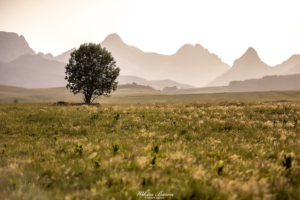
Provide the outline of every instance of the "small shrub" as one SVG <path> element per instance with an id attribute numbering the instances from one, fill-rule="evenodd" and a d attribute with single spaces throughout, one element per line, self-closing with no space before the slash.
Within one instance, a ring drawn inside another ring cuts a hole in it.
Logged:
<path id="1" fill-rule="evenodd" d="M 81 156 L 83 152 L 83 144 L 78 144 L 76 148 L 76 153 L 77 153 Z"/>
<path id="2" fill-rule="evenodd" d="M 223 163 L 218 163 L 217 167 L 217 171 L 218 175 L 221 175 L 223 171 L 224 166 Z"/>
<path id="3" fill-rule="evenodd" d="M 92 117 L 90 119 L 91 121 L 96 120 L 100 117 L 99 116 L 98 114 L 96 114 L 92 115 Z"/>
<path id="4" fill-rule="evenodd" d="M 283 166 L 287 167 L 285 168 L 287 169 L 291 168 L 292 164 L 292 158 L 289 154 L 289 156 L 284 155 L 284 160 L 282 162 Z"/>
<path id="5" fill-rule="evenodd" d="M 5 154 L 7 150 L 7 146 L 8 145 L 4 144 L 4 148 L 2 150 L 2 154 Z"/>
<path id="6" fill-rule="evenodd" d="M 66 105 L 66 102 L 62 101 L 58 101 L 57 104 L 58 105 Z"/>
<path id="7" fill-rule="evenodd" d="M 13 102 L 15 104 L 19 103 L 20 102 L 16 99 L 14 99 Z"/>
<path id="8" fill-rule="evenodd" d="M 18 183 L 17 179 L 14 179 L 10 178 L 9 181 L 9 185 L 8 189 L 10 192 L 14 191 L 19 187 L 19 183 Z"/>
<path id="9" fill-rule="evenodd" d="M 120 116 L 119 112 L 115 117 L 116 122 L 118 119 L 119 121 Z"/>
<path id="10" fill-rule="evenodd" d="M 283 121 L 283 125 L 284 127 L 287 123 L 287 120 L 285 118 Z"/>
<path id="11" fill-rule="evenodd" d="M 188 132 L 185 130 L 181 130 L 180 134 L 184 135 L 185 134 Z"/>
<path id="12" fill-rule="evenodd" d="M 153 148 L 153 152 L 156 154 L 158 154 L 159 150 L 159 145 L 154 145 Z"/>
<path id="13" fill-rule="evenodd" d="M 166 137 L 163 139 L 164 144 L 165 143 L 167 143 L 169 139 Z"/>
<path id="14" fill-rule="evenodd" d="M 116 142 L 112 144 L 112 149 L 114 157 L 120 150 L 120 144 L 117 142 Z"/>
<path id="15" fill-rule="evenodd" d="M 151 165 L 155 165 L 157 161 L 157 156 L 154 156 L 150 163 Z"/>
<path id="16" fill-rule="evenodd" d="M 100 158 L 94 158 L 90 161 L 92 161 L 94 168 L 100 168 L 101 164 L 100 166 Z"/>

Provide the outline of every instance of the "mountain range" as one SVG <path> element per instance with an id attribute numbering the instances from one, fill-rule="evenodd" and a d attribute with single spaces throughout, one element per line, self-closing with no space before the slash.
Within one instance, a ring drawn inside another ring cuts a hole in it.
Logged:
<path id="1" fill-rule="evenodd" d="M 129 45 L 126 45 L 117 34 L 110 34 L 101 44 L 102 46 L 107 48 L 114 56 L 121 69 L 121 74 L 125 75 L 135 75 L 147 79 L 169 79 L 196 86 L 208 84 L 207 83 L 211 80 L 220 75 L 231 67 L 220 60 L 216 55 L 211 53 L 199 44 L 193 45 L 188 44 L 184 45 L 173 55 L 162 55 L 155 53 L 150 53 L 144 52 L 137 48 Z"/>
<path id="2" fill-rule="evenodd" d="M 293 55 L 288 59 L 280 64 L 273 67 L 269 66 L 260 59 L 257 53 L 254 48 L 250 47 L 239 59 L 235 60 L 233 65 L 230 69 L 214 80 L 209 83 L 208 86 L 221 86 L 228 85 L 232 81 L 241 81 L 249 79 L 255 79 L 265 77 L 263 76 L 278 75 L 295 74 L 300 73 L 300 67 L 297 68 L 297 64 L 300 64 L 300 55 Z"/>
<path id="3" fill-rule="evenodd" d="M 163 55 L 155 53 L 144 52 L 136 47 L 125 44 L 118 34 L 111 34 L 102 41 L 101 46 L 107 48 L 112 54 L 117 62 L 117 66 L 121 68 L 121 75 L 117 80 L 122 84 L 130 83 L 134 82 L 143 85 L 148 85 L 156 89 L 162 90 L 165 87 L 170 87 L 174 86 L 185 89 L 204 86 L 222 86 L 227 85 L 232 81 L 240 81 L 249 79 L 258 78 L 269 75 L 279 75 L 300 73 L 300 55 L 293 55 L 285 61 L 273 67 L 267 65 L 260 59 L 255 49 L 250 47 L 240 58 L 236 59 L 232 67 L 223 62 L 218 56 L 210 52 L 199 44 L 194 45 L 186 44 L 179 48 L 177 52 L 172 55 Z M 66 82 L 64 79 L 64 67 L 68 61 L 70 54 L 76 48 L 73 48 L 55 57 L 51 53 L 45 54 L 40 52 L 36 54 L 26 41 L 24 37 L 14 33 L 0 32 L 0 84 L 35 88 L 64 86 Z"/>
<path id="4" fill-rule="evenodd" d="M 57 61 L 53 58 L 54 59 L 45 59 L 40 55 L 36 55 L 26 54 L 21 56 L 17 59 L 7 63 L 0 63 L 0 84 L 27 88 L 43 88 L 58 87 L 65 86 L 68 81 L 64 80 L 65 68 L 66 63 Z M 117 80 L 121 84 L 130 84 L 135 83 L 141 85 L 150 86 L 155 89 L 161 90 L 165 87 L 170 86 L 175 86 L 186 89 L 195 87 L 187 84 L 182 84 L 174 81 L 168 80 L 158 80 L 150 81 L 134 76 L 125 76 L 120 75 Z"/>
<path id="5" fill-rule="evenodd" d="M 25 54 L 14 60 L 10 62 L 0 64 L 0 85 L 7 85 L 23 87 L 28 88 L 41 88 L 58 87 L 65 86 L 67 82 L 64 79 L 65 70 L 64 68 L 66 64 L 62 62 L 60 62 L 53 60 L 46 59 L 38 55 Z"/>
<path id="6" fill-rule="evenodd" d="M 135 76 L 130 76 L 122 75 L 118 77 L 117 80 L 119 83 L 120 84 L 127 84 L 131 83 L 141 85 L 150 86 L 155 89 L 159 90 L 163 90 L 163 88 L 168 87 L 175 86 L 179 88 L 186 89 L 191 89 L 196 87 L 186 84 L 178 83 L 178 82 L 170 80 L 149 80 L 151 81 Z"/>
<path id="7" fill-rule="evenodd" d="M 19 36 L 15 33 L 0 32 L 0 84 L 7 85 L 29 88 L 38 88 L 59 87 L 63 86 L 67 83 L 64 79 L 65 66 L 69 59 L 71 52 L 75 50 L 75 48 L 69 50 L 57 56 L 53 56 L 51 53 L 45 54 L 40 52 L 36 54 L 30 47 L 23 36 Z M 140 85 L 152 86 L 154 89 L 161 90 L 165 87 L 170 86 L 176 86 L 179 88 L 194 88 L 194 86 L 180 83 L 170 80 L 155 80 L 151 81 L 135 76 L 120 75 L 118 78 L 119 84 L 127 84 L 136 83 Z M 111 50 L 114 46 L 117 50 L 119 46 L 115 46 L 113 39 L 110 44 L 106 43 L 110 47 Z M 122 70 L 127 69 L 123 67 Z"/>

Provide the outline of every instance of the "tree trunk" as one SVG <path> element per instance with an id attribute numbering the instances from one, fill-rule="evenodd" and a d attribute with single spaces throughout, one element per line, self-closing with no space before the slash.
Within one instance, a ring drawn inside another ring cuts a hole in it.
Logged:
<path id="1" fill-rule="evenodd" d="M 91 95 L 86 94 L 85 97 L 85 104 L 90 104 L 91 102 Z"/>

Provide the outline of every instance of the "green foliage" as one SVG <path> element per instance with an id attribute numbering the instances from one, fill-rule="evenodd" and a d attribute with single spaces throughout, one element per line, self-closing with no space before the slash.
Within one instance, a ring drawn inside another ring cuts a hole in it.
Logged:
<path id="1" fill-rule="evenodd" d="M 218 175 L 221 175 L 223 171 L 224 165 L 223 163 L 218 163 L 217 167 L 217 171 Z"/>
<path id="2" fill-rule="evenodd" d="M 95 120 L 99 119 L 99 114 L 93 114 L 91 118 L 92 121 Z"/>
<path id="3" fill-rule="evenodd" d="M 81 156 L 83 153 L 83 144 L 77 144 L 76 148 L 75 152 L 76 150 L 76 154 L 77 153 Z"/>
<path id="4" fill-rule="evenodd" d="M 114 156 L 120 151 L 120 147 L 121 147 L 119 143 L 120 142 L 116 142 L 112 144 L 112 151 Z"/>
<path id="5" fill-rule="evenodd" d="M 99 169 L 101 165 L 101 161 L 100 163 L 101 159 L 98 157 L 94 158 L 91 159 L 92 165 L 95 167 L 93 168 Z"/>
<path id="6" fill-rule="evenodd" d="M 116 67 L 116 63 L 110 52 L 100 46 L 100 44 L 94 44 L 92 43 L 86 44 L 87 43 L 80 45 L 79 49 L 71 52 L 69 62 L 66 66 L 65 78 L 69 83 L 65 86 L 75 94 L 82 94 L 84 102 L 87 104 L 93 103 L 93 100 L 101 96 L 110 96 L 111 91 L 116 90 L 118 82 L 115 81 L 119 75 L 120 69 Z"/>
<path id="7" fill-rule="evenodd" d="M 16 190 L 17 190 L 17 189 L 19 186 L 18 180 L 14 179 L 15 178 L 10 178 L 9 180 L 9 184 L 8 189 L 11 193 L 12 192 Z"/>

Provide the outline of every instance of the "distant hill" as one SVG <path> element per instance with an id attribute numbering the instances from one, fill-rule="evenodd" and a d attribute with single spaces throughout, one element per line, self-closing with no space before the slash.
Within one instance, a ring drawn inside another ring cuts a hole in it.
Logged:
<path id="1" fill-rule="evenodd" d="M 119 83 L 120 84 L 128 84 L 135 83 L 139 85 L 150 86 L 155 89 L 160 90 L 161 90 L 165 87 L 170 86 L 175 86 L 179 88 L 183 88 L 186 89 L 190 88 L 194 88 L 196 87 L 186 84 L 179 83 L 171 80 L 149 80 L 151 81 L 135 76 L 129 76 L 123 75 L 125 76 L 120 75 L 117 80 Z"/>
<path id="2" fill-rule="evenodd" d="M 269 91 L 290 90 L 300 90 L 300 74 L 296 74 L 292 75 L 282 75 L 276 76 L 278 75 L 270 76 L 266 76 L 259 79 L 253 79 L 242 81 L 236 81 L 230 82 L 229 87 L 229 91 L 233 92 L 237 92 L 258 91 Z"/>
<path id="3" fill-rule="evenodd" d="M 74 48 L 71 49 L 57 56 L 53 56 L 51 53 L 45 54 L 44 54 L 41 52 L 40 52 L 37 54 L 44 58 L 57 61 L 60 62 L 68 63 L 70 57 L 70 53 L 76 49 Z"/>
<path id="4" fill-rule="evenodd" d="M 283 72 L 282 71 L 275 68 L 273 68 L 264 63 L 259 57 L 257 53 L 254 49 L 250 47 L 247 50 L 239 59 L 235 60 L 233 65 L 230 69 L 220 76 L 208 84 L 208 86 L 225 86 L 229 84 L 229 82 L 237 80 L 238 81 L 239 81 L 256 78 L 260 78 L 264 76 L 269 75 L 281 74 Z"/>
<path id="5" fill-rule="evenodd" d="M 296 65 L 295 66 L 291 68 L 283 74 L 286 74 L 284 75 L 293 74 L 300 74 L 300 64 Z"/>
<path id="6" fill-rule="evenodd" d="M 22 55 L 26 54 L 30 54 L 34 55 L 35 53 L 30 47 L 25 39 L 22 35 L 20 37 L 18 34 L 14 33 L 0 31 L 0 61 L 5 62 L 9 62 L 20 57 Z"/>
<path id="7" fill-rule="evenodd" d="M 21 56 L 17 59 L 8 63 L 0 63 L 0 84 L 20 87 L 31 88 L 40 88 L 61 87 L 66 85 L 67 81 L 64 80 L 65 74 L 65 67 L 66 63 L 56 61 L 51 59 L 47 59 L 39 55 L 33 55 L 27 54 Z M 193 88 L 193 86 L 188 85 L 169 80 L 160 80 L 150 81 L 134 76 L 119 76 L 118 78 L 119 84 L 127 84 L 136 83 L 140 85 L 149 86 L 159 90 L 167 86 L 176 86 L 182 88 Z"/>
<path id="8" fill-rule="evenodd" d="M 38 55 L 33 55 L 27 54 L 21 56 L 17 59 L 5 64 L 0 64 L 0 84 L 5 85 L 20 86 L 28 88 L 38 88 L 57 87 L 66 85 L 66 81 L 64 79 L 65 68 L 65 63 L 63 63 L 52 60 L 45 59 Z"/>
<path id="9" fill-rule="evenodd" d="M 288 59 L 287 60 L 282 62 L 282 63 L 275 66 L 273 67 L 275 68 L 282 71 L 284 73 L 286 72 L 295 66 L 299 64 L 300 64 L 300 54 L 296 54 L 298 55 L 293 55 Z"/>
<path id="10" fill-rule="evenodd" d="M 221 93 L 228 92 L 228 86 L 217 86 L 215 87 L 202 87 L 198 88 L 184 89 L 179 89 L 175 87 L 166 87 L 162 90 L 164 93 L 173 94 L 204 94 L 217 93 Z"/>

